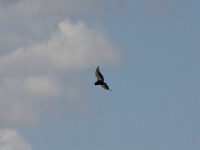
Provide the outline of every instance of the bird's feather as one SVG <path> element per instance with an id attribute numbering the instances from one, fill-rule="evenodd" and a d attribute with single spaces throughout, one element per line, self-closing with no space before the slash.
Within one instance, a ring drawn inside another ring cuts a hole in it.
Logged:
<path id="1" fill-rule="evenodd" d="M 104 80 L 104 78 L 100 71 L 99 65 L 96 69 L 95 76 L 96 74 L 97 80 L 105 81 Z"/>
<path id="2" fill-rule="evenodd" d="M 104 88 L 104 89 L 112 91 L 113 90 L 110 90 L 108 85 L 105 83 L 102 85 L 100 86 Z"/>

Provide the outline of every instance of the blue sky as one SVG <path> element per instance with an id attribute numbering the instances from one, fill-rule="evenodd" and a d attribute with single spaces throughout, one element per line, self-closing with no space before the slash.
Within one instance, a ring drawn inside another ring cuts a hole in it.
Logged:
<path id="1" fill-rule="evenodd" d="M 200 150 L 199 87 L 199 74 L 200 8 L 199 0 L 132 0 L 104 0 L 100 1 L 80 0 L 75 1 L 71 0 L 15 0 L 10 1 L 2 0 L 0 4 L 0 93 L 0 150 L 7 150 L 8 146 L 12 150 L 146 150 Z M 100 87 L 94 85 L 96 78 L 94 72 L 98 64 L 106 81 L 113 91 L 106 91 Z"/>

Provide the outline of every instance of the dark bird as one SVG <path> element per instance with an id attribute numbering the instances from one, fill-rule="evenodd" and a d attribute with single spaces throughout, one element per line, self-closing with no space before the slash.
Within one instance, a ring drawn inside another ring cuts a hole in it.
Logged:
<path id="1" fill-rule="evenodd" d="M 108 84 L 104 82 L 104 78 L 100 71 L 99 65 L 96 69 L 95 74 L 97 78 L 97 82 L 96 80 L 95 85 L 101 85 L 101 87 L 107 90 L 113 91 L 111 90 L 110 90 L 108 85 L 106 85 Z"/>

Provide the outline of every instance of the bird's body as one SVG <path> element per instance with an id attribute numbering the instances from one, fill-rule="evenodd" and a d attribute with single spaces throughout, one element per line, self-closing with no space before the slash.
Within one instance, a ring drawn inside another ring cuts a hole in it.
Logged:
<path id="1" fill-rule="evenodd" d="M 95 82 L 95 85 L 103 85 L 105 83 L 103 81 L 99 80 Z"/>
<path id="2" fill-rule="evenodd" d="M 100 71 L 99 65 L 96 69 L 95 76 L 96 74 L 97 80 L 95 83 L 95 85 L 101 85 L 101 87 L 107 90 L 113 91 L 111 90 L 110 90 L 108 85 L 106 85 L 108 84 L 104 82 L 104 78 Z"/>

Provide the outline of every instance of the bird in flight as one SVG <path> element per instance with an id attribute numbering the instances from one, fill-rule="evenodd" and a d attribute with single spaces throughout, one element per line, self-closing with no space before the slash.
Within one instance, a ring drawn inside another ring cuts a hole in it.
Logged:
<path id="1" fill-rule="evenodd" d="M 101 87 L 107 90 L 111 91 L 113 90 L 110 90 L 108 85 L 106 85 L 108 84 L 104 82 L 104 78 L 100 71 L 99 65 L 96 69 L 95 74 L 97 78 L 97 82 L 96 80 L 95 85 L 101 85 Z"/>

